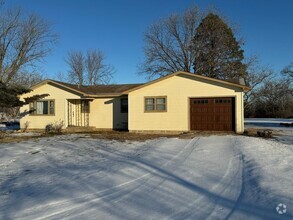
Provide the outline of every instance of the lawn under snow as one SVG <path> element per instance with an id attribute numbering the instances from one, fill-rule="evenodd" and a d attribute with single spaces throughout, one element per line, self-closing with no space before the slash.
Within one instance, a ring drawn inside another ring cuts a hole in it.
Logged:
<path id="1" fill-rule="evenodd" d="M 35 139 L 19 143 L 0 144 L 0 219 L 187 219 L 292 219 L 293 199 L 293 146 L 272 140 L 232 135 L 222 136 L 198 137 L 192 139 L 162 138 L 141 142 L 123 142 L 93 139 L 85 135 L 64 135 L 52 137 Z M 280 203 L 286 204 L 287 210 L 285 214 L 279 215 L 276 211 L 276 206 Z"/>

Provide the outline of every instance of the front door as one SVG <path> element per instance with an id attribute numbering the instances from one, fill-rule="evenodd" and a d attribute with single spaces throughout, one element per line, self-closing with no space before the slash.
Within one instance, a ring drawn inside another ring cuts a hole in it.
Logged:
<path id="1" fill-rule="evenodd" d="M 68 100 L 68 126 L 80 126 L 85 127 L 89 126 L 89 101 L 87 100 Z"/>

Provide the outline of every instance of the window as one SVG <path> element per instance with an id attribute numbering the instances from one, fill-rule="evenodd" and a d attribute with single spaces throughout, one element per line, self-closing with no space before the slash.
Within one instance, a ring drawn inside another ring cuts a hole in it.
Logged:
<path id="1" fill-rule="evenodd" d="M 121 98 L 120 101 L 120 107 L 121 111 L 119 112 L 124 113 L 128 113 L 128 99 L 126 98 Z"/>
<path id="2" fill-rule="evenodd" d="M 166 107 L 166 97 L 148 97 L 146 98 L 145 99 L 145 112 L 165 112 L 167 108 Z"/>
<path id="3" fill-rule="evenodd" d="M 55 105 L 54 101 L 49 101 L 49 114 L 55 114 Z"/>
<path id="4" fill-rule="evenodd" d="M 37 101 L 30 103 L 30 111 L 32 115 L 54 115 L 55 113 L 55 101 L 53 100 L 40 100 L 42 101 Z"/>
<path id="5" fill-rule="evenodd" d="M 231 103 L 231 100 L 229 99 L 216 99 L 215 102 L 217 104 L 222 104 Z"/>
<path id="6" fill-rule="evenodd" d="M 89 101 L 87 100 L 81 100 L 81 113 L 89 113 L 89 108 L 90 110 L 89 105 Z"/>
<path id="7" fill-rule="evenodd" d="M 208 100 L 207 99 L 203 99 L 201 100 L 196 100 L 192 103 L 197 104 L 208 104 Z"/>

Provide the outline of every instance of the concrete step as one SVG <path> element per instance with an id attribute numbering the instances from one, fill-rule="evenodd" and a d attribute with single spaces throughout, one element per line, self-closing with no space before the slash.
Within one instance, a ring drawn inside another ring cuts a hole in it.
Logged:
<path id="1" fill-rule="evenodd" d="M 70 126 L 63 130 L 63 132 L 73 133 L 78 132 L 76 133 L 83 132 L 91 132 L 96 130 L 96 127 L 92 126 L 83 127 L 81 126 Z"/>

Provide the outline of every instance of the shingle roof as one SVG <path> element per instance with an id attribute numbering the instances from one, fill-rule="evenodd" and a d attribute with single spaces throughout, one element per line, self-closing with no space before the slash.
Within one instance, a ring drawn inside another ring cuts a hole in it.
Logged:
<path id="1" fill-rule="evenodd" d="M 124 92 L 135 88 L 144 85 L 142 84 L 121 84 L 105 85 L 85 86 L 79 86 L 75 84 L 72 84 L 54 80 L 47 79 L 31 87 L 31 89 L 34 89 L 42 85 L 47 84 L 51 84 L 74 93 L 78 93 L 84 96 L 99 97 L 106 97 L 119 96 L 124 94 Z"/>
<path id="2" fill-rule="evenodd" d="M 55 82 L 66 87 L 76 90 L 89 95 L 109 94 L 120 94 L 124 92 L 125 91 L 136 88 L 137 87 L 142 85 L 144 84 L 119 84 L 105 85 L 85 86 L 79 86 L 75 84 L 71 84 L 52 80 L 49 81 Z"/>
<path id="3" fill-rule="evenodd" d="M 213 78 L 208 77 L 190 73 L 181 71 L 179 71 L 174 73 L 143 84 L 118 84 L 106 85 L 84 86 L 79 86 L 75 84 L 71 84 L 63 82 L 52 80 L 46 80 L 32 87 L 31 89 L 47 83 L 62 87 L 63 89 L 67 89 L 72 92 L 79 93 L 84 96 L 95 97 L 107 97 L 118 96 L 126 94 L 135 90 L 140 89 L 144 87 L 161 81 L 168 78 L 175 76 L 183 75 L 196 78 L 217 82 L 219 83 L 241 88 L 245 91 L 249 91 L 251 89 L 245 85 L 244 80 L 240 81 L 238 80 L 234 82 L 230 82 Z"/>

